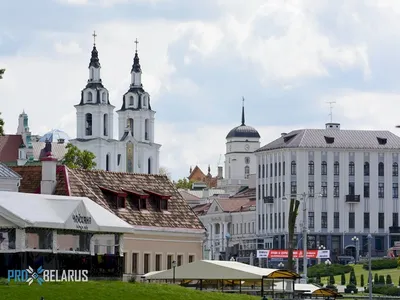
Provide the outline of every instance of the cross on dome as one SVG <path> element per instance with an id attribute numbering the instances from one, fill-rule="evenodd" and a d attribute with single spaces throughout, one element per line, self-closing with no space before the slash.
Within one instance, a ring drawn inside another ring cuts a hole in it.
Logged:
<path id="1" fill-rule="evenodd" d="M 135 47 L 135 51 L 137 54 L 138 43 L 139 43 L 136 37 L 136 40 L 133 42 L 136 44 Z"/>
<path id="2" fill-rule="evenodd" d="M 97 35 L 95 31 L 94 31 L 92 35 L 93 37 L 93 44 L 96 45 L 96 39 Z"/>

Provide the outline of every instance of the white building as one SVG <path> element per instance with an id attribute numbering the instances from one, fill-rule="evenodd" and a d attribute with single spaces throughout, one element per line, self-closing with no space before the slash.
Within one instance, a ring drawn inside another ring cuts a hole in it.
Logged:
<path id="1" fill-rule="evenodd" d="M 21 178 L 21 176 L 11 169 L 9 168 L 5 165 L 1 163 L 0 164 L 0 191 L 3 191 L 18 192 L 20 184 Z"/>
<path id="2" fill-rule="evenodd" d="M 97 49 L 94 45 L 89 66 L 89 79 L 86 87 L 82 90 L 80 103 L 75 106 L 77 113 L 77 138 L 69 141 L 80 149 L 93 152 L 96 157 L 95 161 L 98 169 L 134 173 L 159 174 L 159 150 L 161 145 L 154 143 L 154 119 L 155 111 L 151 110 L 150 96 L 143 88 L 141 77 L 142 72 L 137 51 L 136 51 L 131 72 L 131 83 L 129 89 L 123 96 L 121 109 L 117 111 L 119 128 L 118 140 L 113 138 L 113 125 L 114 107 L 110 102 L 108 90 L 103 85 L 100 74 L 100 66 Z"/>
<path id="3" fill-rule="evenodd" d="M 308 241 L 308 249 L 315 249 L 321 244 L 331 251 L 333 256 L 345 253 L 355 256 L 355 243 L 351 240 L 355 236 L 359 238 L 359 249 L 361 254 L 367 253 L 367 236 L 370 232 L 373 237 L 373 255 L 386 255 L 386 249 L 400 239 L 399 215 L 398 170 L 400 147 L 400 138 L 389 131 L 341 130 L 338 123 L 327 123 L 325 129 L 308 129 L 296 130 L 282 136 L 256 151 L 258 169 L 257 182 L 257 230 L 258 234 L 274 238 L 273 248 L 287 248 L 288 220 L 289 201 L 283 201 L 284 196 L 290 198 L 290 194 L 308 193 L 307 207 L 309 232 Z M 298 234 L 297 239 L 301 237 L 302 207 L 301 205 L 296 230 Z"/>
<path id="4" fill-rule="evenodd" d="M 235 194 L 240 188 L 249 184 L 248 180 L 249 174 L 256 174 L 256 158 L 254 152 L 255 151 L 260 148 L 260 136 L 257 130 L 250 126 L 245 125 L 245 119 L 244 106 L 242 106 L 242 116 L 241 125 L 234 128 L 230 131 L 226 137 L 225 169 L 225 179 L 218 179 L 218 188 L 223 189 L 228 193 Z"/>

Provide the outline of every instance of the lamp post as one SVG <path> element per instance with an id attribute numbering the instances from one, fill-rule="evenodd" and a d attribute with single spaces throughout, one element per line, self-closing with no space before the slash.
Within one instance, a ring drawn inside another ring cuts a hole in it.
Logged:
<path id="1" fill-rule="evenodd" d="M 284 266 L 284 263 L 282 262 L 281 261 L 278 265 L 278 266 L 281 270 Z"/>
<path id="2" fill-rule="evenodd" d="M 173 262 L 172 260 L 173 275 L 173 282 L 175 285 L 175 273 L 176 269 L 175 271 L 177 264 L 175 260 Z"/>
<path id="3" fill-rule="evenodd" d="M 328 270 L 329 270 L 329 266 L 332 264 L 330 260 L 328 258 L 325 262 L 325 266 L 326 265 Z M 327 285 L 330 285 L 330 273 L 327 277 Z"/>
<path id="4" fill-rule="evenodd" d="M 318 250 L 324 250 L 327 248 L 323 245 L 320 245 L 318 248 Z M 318 264 L 322 263 L 321 262 L 321 258 L 319 256 L 318 258 Z"/>
<path id="5" fill-rule="evenodd" d="M 359 258 L 358 260 L 359 252 L 359 238 L 355 236 L 352 239 L 352 241 L 354 242 L 356 249 L 356 253 L 355 262 L 357 265 Z"/>
<path id="6" fill-rule="evenodd" d="M 372 257 L 371 259 L 372 251 L 372 235 L 370 234 L 369 233 L 367 237 L 368 239 L 368 266 L 369 264 L 368 273 L 369 282 L 368 286 L 369 294 L 369 300 L 372 300 L 372 276 L 371 263 Z"/>

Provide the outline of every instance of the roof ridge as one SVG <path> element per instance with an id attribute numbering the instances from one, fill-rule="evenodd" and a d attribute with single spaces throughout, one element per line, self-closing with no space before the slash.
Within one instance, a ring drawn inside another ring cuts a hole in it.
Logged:
<path id="1" fill-rule="evenodd" d="M 139 173 L 135 173 L 116 171 L 107 171 L 99 169 L 87 169 L 79 168 L 75 168 L 72 170 L 77 170 L 85 172 L 102 173 L 110 173 L 119 174 L 130 175 L 134 175 L 149 176 L 163 177 L 167 177 L 167 175 L 159 174 L 151 174 Z"/>

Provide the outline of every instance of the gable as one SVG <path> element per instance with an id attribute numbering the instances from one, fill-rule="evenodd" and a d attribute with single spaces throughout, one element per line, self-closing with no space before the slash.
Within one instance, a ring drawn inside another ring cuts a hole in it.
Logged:
<path id="1" fill-rule="evenodd" d="M 11 227 L 15 227 L 15 224 L 10 221 L 2 216 L 0 216 L 0 230 L 3 226 L 3 228 Z"/>
<path id="2" fill-rule="evenodd" d="M 198 166 L 196 166 L 193 170 L 191 174 L 189 175 L 188 179 L 195 182 L 202 182 L 204 181 L 206 176 Z"/>
<path id="3" fill-rule="evenodd" d="M 219 214 L 224 212 L 222 208 L 219 204 L 217 200 L 213 200 L 213 201 L 210 206 L 207 212 L 207 214 Z"/>

